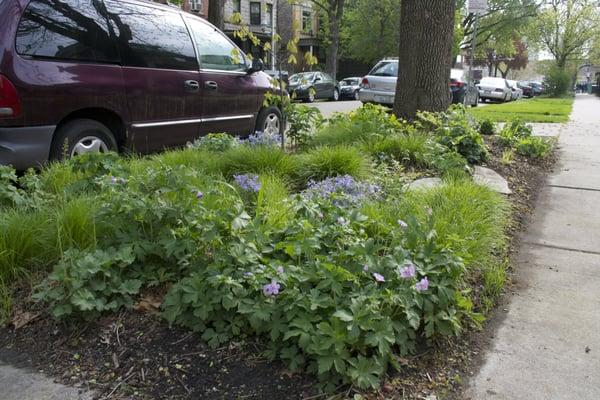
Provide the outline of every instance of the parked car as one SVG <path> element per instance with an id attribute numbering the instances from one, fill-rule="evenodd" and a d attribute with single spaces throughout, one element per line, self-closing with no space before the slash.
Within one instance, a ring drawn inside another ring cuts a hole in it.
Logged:
<path id="1" fill-rule="evenodd" d="M 277 84 L 278 84 L 280 77 L 280 71 L 274 70 L 264 70 L 265 73 L 275 80 Z M 289 72 L 287 71 L 281 71 L 281 78 L 286 88 L 289 83 Z"/>
<path id="2" fill-rule="evenodd" d="M 523 98 L 524 97 L 530 98 L 534 96 L 534 94 L 532 86 L 526 81 L 521 81 L 517 82 L 518 87 L 522 90 L 523 94 Z"/>
<path id="3" fill-rule="evenodd" d="M 513 80 L 507 80 L 507 82 L 512 92 L 511 99 L 513 101 L 521 99 L 523 96 L 523 91 L 522 89 L 518 87 L 518 85 L 517 81 Z"/>
<path id="4" fill-rule="evenodd" d="M 361 78 L 359 77 L 352 77 L 350 78 L 346 78 L 340 81 L 340 98 L 346 98 L 354 100 L 359 100 L 359 94 Z"/>
<path id="5" fill-rule="evenodd" d="M 544 93 L 544 85 L 540 82 L 532 81 L 528 83 L 530 84 L 530 85 L 533 89 L 534 96 L 538 96 Z"/>
<path id="6" fill-rule="evenodd" d="M 205 20 L 171 7 L 143 1 L 129 0 L 59 0 L 60 6 L 46 0 L 1 0 L 0 5 L 0 164 L 12 165 L 21 170 L 42 164 L 51 159 L 60 159 L 84 153 L 126 150 L 146 153 L 182 145 L 209 132 L 224 132 L 245 136 L 255 131 L 282 132 L 281 113 L 277 107 L 263 107 L 264 95 L 272 86 L 259 61 L 250 63 L 230 39 Z M 233 58 L 234 51 L 242 55 Z"/>
<path id="7" fill-rule="evenodd" d="M 323 72 L 304 72 L 302 73 L 294 74 L 289 79 L 288 91 L 292 99 L 296 99 L 311 103 L 318 99 L 326 99 L 334 101 L 339 100 L 340 92 L 339 84 L 329 75 Z"/>
<path id="8" fill-rule="evenodd" d="M 398 59 L 394 58 L 388 58 L 381 61 L 362 79 L 359 92 L 359 100 L 364 103 L 373 103 L 392 107 L 394 104 L 398 73 Z M 471 92 L 468 90 L 463 71 L 461 70 L 452 70 L 449 83 L 449 93 L 453 103 L 462 103 L 475 106 L 479 103 L 479 94 L 473 84 Z"/>
<path id="9" fill-rule="evenodd" d="M 377 63 L 373 69 L 362 79 L 359 92 L 359 100 L 363 103 L 373 103 L 388 106 L 393 106 L 395 97 L 396 88 L 398 73 L 398 59 L 384 59 Z"/>
<path id="10" fill-rule="evenodd" d="M 477 88 L 474 83 L 469 83 L 467 73 L 461 69 L 452 69 L 450 79 L 450 87 L 452 95 L 452 104 L 462 104 L 474 107 L 478 106 L 479 100 L 479 94 Z"/>
<path id="11" fill-rule="evenodd" d="M 477 87 L 478 87 L 480 99 L 483 101 L 489 100 L 494 101 L 506 102 L 511 100 L 512 96 L 512 91 L 506 79 L 495 77 L 483 77 Z"/>

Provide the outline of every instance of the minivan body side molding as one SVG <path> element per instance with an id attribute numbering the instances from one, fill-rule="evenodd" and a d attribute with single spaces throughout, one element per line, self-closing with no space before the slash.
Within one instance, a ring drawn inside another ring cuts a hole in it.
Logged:
<path id="1" fill-rule="evenodd" d="M 136 123 L 132 124 L 132 128 L 144 128 L 157 127 L 178 125 L 189 124 L 198 124 L 206 122 L 215 122 L 233 120 L 254 118 L 254 114 L 250 114 L 246 115 L 232 116 L 224 117 L 220 117 L 200 119 L 181 120 L 169 121 L 156 122 L 146 123 Z"/>

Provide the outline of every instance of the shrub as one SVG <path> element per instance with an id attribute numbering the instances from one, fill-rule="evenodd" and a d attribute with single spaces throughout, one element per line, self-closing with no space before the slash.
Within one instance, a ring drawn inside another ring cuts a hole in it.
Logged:
<path id="1" fill-rule="evenodd" d="M 319 110 L 316 108 L 303 105 L 299 105 L 294 103 L 289 103 L 286 107 L 286 117 L 288 125 L 288 129 L 286 136 L 291 140 L 293 147 L 300 148 L 305 146 L 309 143 L 312 130 L 321 126 L 323 118 Z"/>
<path id="2" fill-rule="evenodd" d="M 434 141 L 430 136 L 420 133 L 410 133 L 406 135 L 396 135 L 384 138 L 369 143 L 364 147 L 368 152 L 381 161 L 386 161 L 389 159 L 396 161 L 407 167 L 435 170 L 441 172 L 447 172 L 455 169 L 460 170 L 464 170 L 466 162 L 459 154 L 454 152 Z"/>
<path id="3" fill-rule="evenodd" d="M 296 181 L 300 187 L 304 186 L 310 181 L 320 181 L 330 177 L 349 175 L 360 179 L 365 177 L 369 170 L 370 160 L 361 153 L 357 148 L 346 146 L 329 147 L 325 146 L 310 151 L 297 157 L 298 167 L 295 172 L 297 175 Z"/>
<path id="4" fill-rule="evenodd" d="M 494 135 L 496 132 L 496 128 L 495 124 L 492 120 L 488 119 L 484 119 L 484 120 L 480 122 L 479 129 L 480 134 L 483 135 Z"/>
<path id="5" fill-rule="evenodd" d="M 487 158 L 487 151 L 483 139 L 475 127 L 476 123 L 474 119 L 467 114 L 464 107 L 460 106 L 454 106 L 444 113 L 438 113 L 422 112 L 418 114 L 418 125 L 425 131 L 429 131 L 433 132 L 439 142 L 450 149 L 459 153 L 470 163 L 477 163 L 483 161 Z"/>
<path id="6" fill-rule="evenodd" d="M 548 69 L 545 75 L 544 81 L 546 88 L 546 93 L 552 97 L 560 97 L 566 94 L 572 90 L 572 79 L 570 74 L 563 68 L 557 66 L 553 66 Z"/>
<path id="7" fill-rule="evenodd" d="M 344 114 L 339 114 L 330 119 L 327 123 L 322 126 L 312 138 L 310 142 L 312 146 L 331 146 L 349 144 L 362 143 L 386 137 L 408 129 L 407 125 L 397 120 L 395 116 L 389 114 L 386 108 L 373 105 L 367 104 L 348 115 Z"/>
<path id="8" fill-rule="evenodd" d="M 198 331 L 211 346 L 216 347 L 240 335 L 249 334 L 264 336 L 270 343 L 269 354 L 285 361 L 293 371 L 303 367 L 316 374 L 333 389 L 338 383 L 352 383 L 362 388 L 376 387 L 392 359 L 393 349 L 404 355 L 414 351 L 420 330 L 429 338 L 457 333 L 463 312 L 458 305 L 457 285 L 463 268 L 460 260 L 429 242 L 431 235 L 426 224 L 410 223 L 405 228 L 398 225 L 391 232 L 391 246 L 384 246 L 365 236 L 366 218 L 358 213 L 326 202 L 316 203 L 299 200 L 293 209 L 294 217 L 289 225 L 280 229 L 264 231 L 259 237 L 254 231 L 261 227 L 251 223 L 235 237 L 230 245 L 213 251 L 213 261 L 205 268 L 199 268 L 172 288 L 164 302 L 164 316 L 171 322 Z M 239 246 L 247 242 L 247 237 L 253 237 L 255 246 Z"/>
<path id="9" fill-rule="evenodd" d="M 533 135 L 531 126 L 526 124 L 519 120 L 516 120 L 511 123 L 506 125 L 500 133 L 499 138 L 502 144 L 510 147 L 520 154 L 524 156 L 536 158 L 544 158 L 552 151 L 554 144 L 554 139 L 552 138 L 537 137 Z"/>

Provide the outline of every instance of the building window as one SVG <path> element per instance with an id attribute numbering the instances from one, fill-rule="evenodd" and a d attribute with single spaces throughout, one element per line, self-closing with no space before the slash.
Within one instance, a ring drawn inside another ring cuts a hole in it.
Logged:
<path id="1" fill-rule="evenodd" d="M 253 25 L 261 25 L 262 21 L 261 20 L 261 3 L 259 2 L 251 2 L 250 5 L 250 24 Z"/>
<path id="2" fill-rule="evenodd" d="M 233 13 L 241 13 L 241 0 L 233 0 Z"/>
<path id="3" fill-rule="evenodd" d="M 303 10 L 302 13 L 302 29 L 303 33 L 310 34 L 314 33 L 313 32 L 313 21 L 312 12 L 308 10 Z"/>
<path id="4" fill-rule="evenodd" d="M 190 0 L 190 11 L 195 12 L 200 12 L 202 7 L 202 1 L 200 0 Z"/>
<path id="5" fill-rule="evenodd" d="M 273 4 L 266 4 L 266 15 L 267 23 L 270 25 L 268 26 L 273 26 Z"/>

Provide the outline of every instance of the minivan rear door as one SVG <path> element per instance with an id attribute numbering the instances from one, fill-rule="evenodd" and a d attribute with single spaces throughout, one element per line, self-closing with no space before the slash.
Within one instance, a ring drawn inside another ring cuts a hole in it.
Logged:
<path id="1" fill-rule="evenodd" d="M 244 55 L 230 39 L 213 26 L 200 19 L 191 16 L 186 18 L 196 49 L 200 64 L 200 88 L 203 100 L 201 134 L 224 132 L 232 134 L 246 136 L 254 131 L 257 113 L 261 106 L 261 102 L 253 75 L 247 73 L 249 67 Z"/>
<path id="2" fill-rule="evenodd" d="M 112 0 L 104 0 L 112 16 L 110 20 L 119 49 L 123 65 L 124 77 L 132 123 L 133 141 L 132 146 L 134 150 L 145 152 L 159 151 L 165 148 L 182 145 L 198 137 L 200 132 L 202 101 L 199 79 L 198 63 L 190 36 L 181 13 L 176 8 L 172 11 L 149 4 L 123 2 Z"/>

